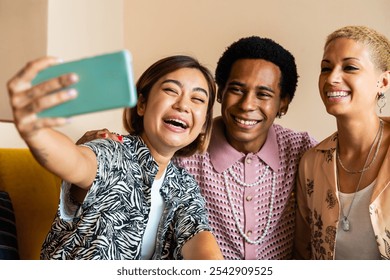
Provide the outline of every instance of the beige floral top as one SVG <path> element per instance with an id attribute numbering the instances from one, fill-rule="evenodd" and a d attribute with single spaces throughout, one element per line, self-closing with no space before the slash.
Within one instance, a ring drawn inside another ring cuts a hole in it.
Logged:
<path id="1" fill-rule="evenodd" d="M 297 183 L 297 200 L 295 246 L 295 258 L 300 259 L 334 259 L 335 253 L 335 244 L 337 228 L 339 224 L 339 211 L 340 211 L 336 180 L 336 161 L 337 133 L 334 133 L 316 146 L 307 151 L 301 159 Z M 382 259 L 390 260 L 390 146 L 380 169 L 370 202 L 369 211 L 371 221 L 375 236 Z"/>

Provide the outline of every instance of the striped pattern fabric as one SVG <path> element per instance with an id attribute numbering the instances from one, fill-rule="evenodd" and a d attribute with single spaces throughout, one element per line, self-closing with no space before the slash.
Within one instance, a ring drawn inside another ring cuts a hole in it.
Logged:
<path id="1" fill-rule="evenodd" d="M 19 259 L 17 239 L 16 231 L 15 218 L 14 214 L 11 200 L 7 192 L 0 191 L 0 260 L 15 260 Z"/>
<path id="2" fill-rule="evenodd" d="M 64 183 L 62 192 L 60 210 L 43 245 L 41 259 L 106 259 L 111 260 L 118 259 L 125 260 L 140 259 L 143 235 L 148 221 L 151 204 L 151 189 L 158 167 L 147 147 L 140 137 L 134 136 L 126 136 L 123 144 L 112 140 L 98 139 L 85 144 L 95 152 L 98 160 L 98 168 L 96 177 L 83 203 L 73 210 L 69 198 L 67 188 L 68 184 Z M 199 232 L 210 230 L 205 209 L 205 201 L 201 195 L 199 187 L 194 178 L 183 169 L 176 168 L 171 162 L 167 168 L 165 177 L 160 192 L 165 203 L 165 207 L 157 233 L 156 246 L 152 259 L 182 259 L 181 249 L 185 242 Z"/>

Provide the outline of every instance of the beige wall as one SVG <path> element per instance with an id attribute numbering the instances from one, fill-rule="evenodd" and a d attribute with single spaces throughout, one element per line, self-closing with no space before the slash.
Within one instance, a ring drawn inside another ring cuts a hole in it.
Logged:
<path id="1" fill-rule="evenodd" d="M 6 41 L 7 51 L 0 50 L 1 71 L 0 75 L 1 83 L 4 87 L 0 94 L 0 119 L 9 119 L 11 114 L 5 89 L 5 81 L 29 60 L 46 55 L 55 55 L 66 61 L 117 50 L 124 48 L 124 5 L 123 0 L 0 0 L 0 34 Z M 58 129 L 74 140 L 78 139 L 85 131 L 106 127 L 118 132 L 122 132 L 121 109 L 75 117 L 70 124 Z M 0 123 L 0 128 L 4 137 L 0 137 L 0 147 L 25 147 L 12 123 Z"/>
<path id="2" fill-rule="evenodd" d="M 206 64 L 214 71 L 218 59 L 227 46 L 241 37 L 255 35 L 272 38 L 289 50 L 295 55 L 300 77 L 296 96 L 290 106 L 288 114 L 277 122 L 294 129 L 308 131 L 317 139 L 323 139 L 335 130 L 335 119 L 326 113 L 318 93 L 317 82 L 323 45 L 326 35 L 338 28 L 345 25 L 367 25 L 376 29 L 390 38 L 390 0 L 329 0 L 325 1 L 309 0 L 276 0 L 272 1 L 252 0 L 198 0 L 194 1 L 172 0 L 160 0 L 152 1 L 134 0 L 126 2 L 125 9 L 125 46 L 133 52 L 135 63 L 136 74 L 141 72 L 152 62 L 162 56 L 178 53 L 193 55 Z M 384 113 L 390 116 L 390 93 L 388 93 L 388 104 Z M 220 113 L 219 103 L 215 108 L 215 115 Z"/>
<path id="3" fill-rule="evenodd" d="M 324 40 L 327 34 L 339 27 L 351 24 L 368 25 L 380 31 L 390 38 L 390 0 L 332 0 L 324 1 L 302 0 L 276 0 L 272 1 L 250 0 L 149 0 L 48 0 L 48 13 L 47 44 L 45 37 L 39 35 L 41 31 L 31 28 L 36 24 L 40 26 L 44 25 L 37 16 L 42 10 L 37 11 L 39 4 L 47 2 L 42 0 L 0 0 L 0 35 L 10 41 L 23 39 L 27 42 L 23 46 L 11 44 L 5 56 L 4 48 L 0 48 L 0 81 L 3 85 L 6 79 L 28 59 L 40 55 L 41 46 L 46 44 L 48 53 L 69 59 L 116 49 L 122 45 L 133 53 L 136 78 L 153 62 L 163 56 L 180 53 L 195 56 L 213 71 L 219 57 L 225 48 L 234 41 L 244 36 L 259 35 L 274 39 L 292 52 L 296 58 L 300 78 L 297 92 L 287 115 L 277 122 L 292 129 L 309 131 L 316 139 L 322 139 L 335 130 L 334 119 L 326 114 L 318 94 L 317 81 Z M 117 131 L 121 131 L 120 111 L 116 110 L 74 118 L 73 123 L 61 129 L 75 140 L 86 130 L 104 127 Z M 18 146 L 23 145 L 11 124 L 0 124 L 0 129 L 8 135 L 0 137 L 0 147 Z M 4 4 L 12 7 L 13 11 L 3 11 Z M 390 104 L 385 109 L 385 114 L 390 115 Z M 21 24 L 21 20 L 26 18 L 32 22 Z M 220 107 L 217 105 L 214 113 L 219 114 Z M 13 66 L 4 68 L 4 57 L 7 64 Z M 18 13 L 22 13 L 20 17 L 13 17 Z M 19 11 L 22 1 L 24 8 Z M 390 92 L 388 98 L 390 103 Z"/>
<path id="4" fill-rule="evenodd" d="M 5 118 L 10 119 L 11 112 L 6 89 L 6 82 L 20 67 L 33 58 L 41 56 L 45 54 L 47 45 L 46 36 L 47 23 L 46 19 L 47 9 L 47 0 L 0 0 L 0 34 L 1 38 L 0 51 L 0 120 Z M 17 147 L 24 146 L 24 142 L 20 138 L 14 128 L 13 124 L 3 123 L 0 122 L 0 129 L 1 133 L 0 142 L 0 147 Z"/>

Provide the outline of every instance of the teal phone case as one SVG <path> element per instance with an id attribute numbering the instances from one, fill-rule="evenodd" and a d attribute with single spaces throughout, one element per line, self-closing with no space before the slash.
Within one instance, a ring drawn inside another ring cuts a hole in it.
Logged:
<path id="1" fill-rule="evenodd" d="M 67 73 L 76 73 L 79 77 L 79 81 L 67 88 L 75 88 L 78 92 L 77 98 L 62 104 L 47 109 L 38 113 L 38 117 L 67 117 L 111 109 L 129 107 L 134 107 L 137 101 L 137 97 L 132 68 L 132 59 L 130 53 L 125 50 L 64 63 L 49 67 L 38 73 L 38 74 L 32 82 L 33 86 L 42 82 Z"/>

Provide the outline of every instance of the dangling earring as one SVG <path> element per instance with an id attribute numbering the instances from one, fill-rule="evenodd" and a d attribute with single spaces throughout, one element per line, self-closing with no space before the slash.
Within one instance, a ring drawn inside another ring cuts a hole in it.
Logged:
<path id="1" fill-rule="evenodd" d="M 380 114 L 382 114 L 382 110 L 386 105 L 387 102 L 385 94 L 383 92 L 379 92 L 378 95 L 377 106 L 378 104 Z"/>

